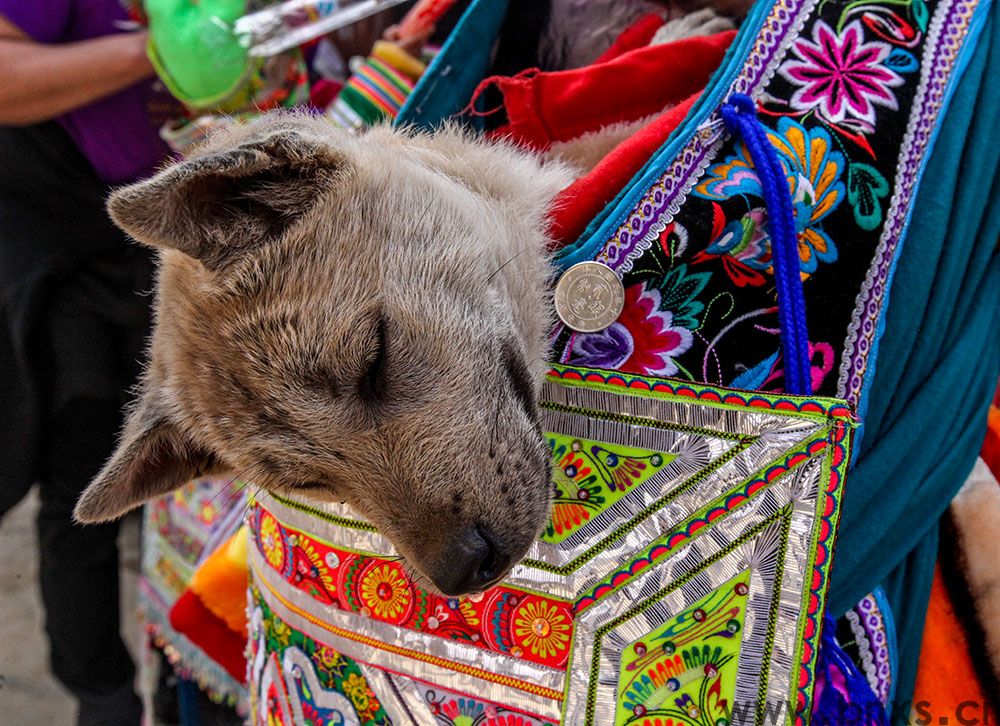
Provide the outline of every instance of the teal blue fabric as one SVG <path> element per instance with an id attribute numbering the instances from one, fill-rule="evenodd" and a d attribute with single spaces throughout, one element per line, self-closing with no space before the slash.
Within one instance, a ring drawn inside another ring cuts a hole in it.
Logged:
<path id="1" fill-rule="evenodd" d="M 854 468 L 849 476 L 833 569 L 829 605 L 833 613 L 844 612 L 881 582 L 894 611 L 900 652 L 895 715 L 904 714 L 912 692 L 937 548 L 939 519 L 973 467 L 985 433 L 987 407 L 1000 372 L 1000 151 L 996 126 L 1000 113 L 1000 23 L 994 6 L 984 20 L 981 33 L 948 108 L 916 197 L 891 288 L 874 375 L 864 407 L 864 434 L 854 452 Z"/>
<path id="2" fill-rule="evenodd" d="M 397 125 L 428 129 L 457 114 L 467 106 L 477 86 L 487 74 L 494 46 L 507 12 L 508 0 L 474 0 L 468 7 L 444 45 L 407 99 L 396 120 Z"/>

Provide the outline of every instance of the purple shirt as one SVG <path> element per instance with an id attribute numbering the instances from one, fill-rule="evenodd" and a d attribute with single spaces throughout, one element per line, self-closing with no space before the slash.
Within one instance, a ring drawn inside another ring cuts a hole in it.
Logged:
<path id="1" fill-rule="evenodd" d="M 159 128 L 167 120 L 179 114 L 179 107 L 166 93 L 157 89 L 158 82 L 149 80 L 64 114 L 57 119 L 91 163 L 100 179 L 112 184 L 125 183 L 150 175 L 170 151 L 159 137 Z M 127 31 L 129 16 L 120 0 L 0 0 L 0 13 L 37 42 L 52 44 L 85 40 Z"/>

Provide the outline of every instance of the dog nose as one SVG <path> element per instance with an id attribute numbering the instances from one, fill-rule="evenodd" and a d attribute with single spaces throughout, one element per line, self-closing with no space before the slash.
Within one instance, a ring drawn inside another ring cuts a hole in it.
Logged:
<path id="1" fill-rule="evenodd" d="M 433 578 L 434 583 L 443 594 L 451 596 L 458 596 L 482 590 L 493 583 L 506 569 L 510 562 L 511 557 L 497 537 L 489 528 L 482 525 L 477 525 L 467 529 L 455 540 L 451 555 L 438 575 Z"/>

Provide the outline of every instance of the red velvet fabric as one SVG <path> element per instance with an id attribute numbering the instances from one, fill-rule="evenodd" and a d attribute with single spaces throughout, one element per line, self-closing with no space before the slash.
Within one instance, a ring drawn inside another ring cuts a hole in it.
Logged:
<path id="1" fill-rule="evenodd" d="M 656 15 L 645 17 L 623 33 L 601 60 L 589 66 L 575 70 L 545 73 L 530 70 L 512 77 L 490 77 L 480 86 L 495 85 L 500 91 L 509 122 L 492 133 L 539 152 L 548 149 L 553 142 L 568 141 L 615 123 L 634 121 L 655 115 L 650 122 L 606 157 L 599 165 L 562 192 L 553 206 L 551 229 L 557 248 L 577 239 L 590 221 L 617 195 L 683 120 L 717 68 L 736 34 L 732 31 L 652 46 L 645 45 L 662 22 Z"/>
<path id="2" fill-rule="evenodd" d="M 552 142 L 567 141 L 617 122 L 632 121 L 657 114 L 701 91 L 721 61 L 736 32 L 728 31 L 713 36 L 690 38 L 672 43 L 644 47 L 630 51 L 608 61 L 573 70 L 553 72 L 527 72 L 510 77 L 490 77 L 483 85 L 494 85 L 499 89 L 509 121 L 493 134 L 508 137 L 520 145 L 537 150 L 547 149 Z"/>
<path id="3" fill-rule="evenodd" d="M 178 632 L 184 635 L 197 645 L 207 656 L 221 665 L 237 682 L 244 683 L 246 677 L 245 638 L 230 629 L 225 622 L 210 611 L 189 588 L 181 596 L 170 610 L 170 624 Z"/>

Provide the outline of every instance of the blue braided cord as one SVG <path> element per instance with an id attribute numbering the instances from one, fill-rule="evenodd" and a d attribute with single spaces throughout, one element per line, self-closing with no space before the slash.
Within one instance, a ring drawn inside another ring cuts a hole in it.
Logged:
<path id="1" fill-rule="evenodd" d="M 812 388 L 805 306 L 798 251 L 798 243 L 791 196 L 784 169 L 757 116 L 756 105 L 750 97 L 736 93 L 721 108 L 721 115 L 730 133 L 740 136 L 746 145 L 763 189 L 771 238 L 771 251 L 777 292 L 779 321 L 785 370 L 785 388 L 788 393 L 807 395 L 812 394 Z"/>

